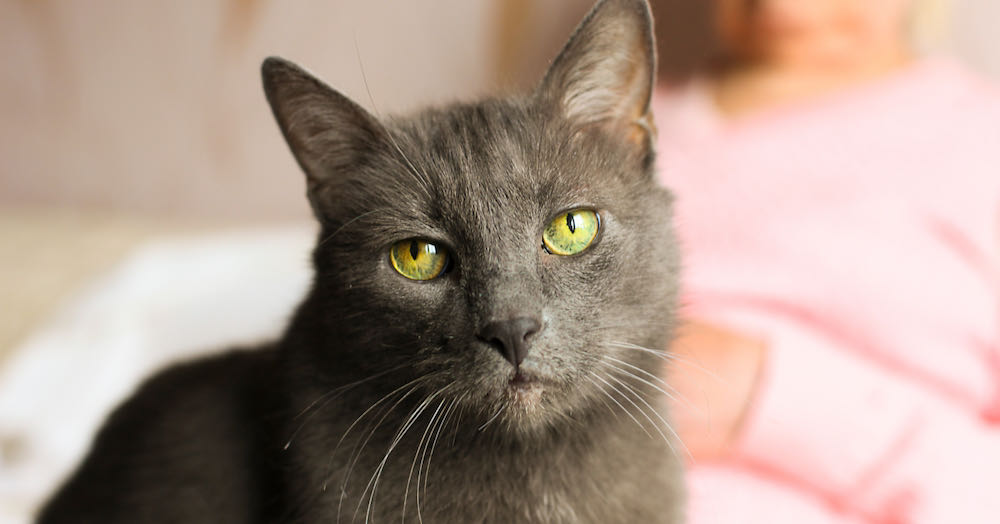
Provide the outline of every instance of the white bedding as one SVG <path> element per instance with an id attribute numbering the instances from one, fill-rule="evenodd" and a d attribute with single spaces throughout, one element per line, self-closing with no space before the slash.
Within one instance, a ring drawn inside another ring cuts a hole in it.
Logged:
<path id="1" fill-rule="evenodd" d="M 314 228 L 304 227 L 226 233 L 155 241 L 141 247 L 109 273 L 91 283 L 20 346 L 0 371 L 0 522 L 29 522 L 37 507 L 87 450 L 91 437 L 107 413 L 145 377 L 166 363 L 278 335 L 309 284 L 309 251 L 314 241 Z"/>

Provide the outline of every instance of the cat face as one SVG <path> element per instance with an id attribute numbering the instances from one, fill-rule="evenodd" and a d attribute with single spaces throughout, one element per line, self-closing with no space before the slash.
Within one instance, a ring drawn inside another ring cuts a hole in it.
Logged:
<path id="1" fill-rule="evenodd" d="M 654 62 L 648 7 L 640 0 L 609 0 L 599 4 L 574 35 L 534 93 L 430 110 L 409 117 L 382 122 L 289 62 L 270 58 L 264 65 L 265 88 L 280 126 L 308 177 L 310 202 L 323 227 L 314 256 L 317 273 L 313 295 L 320 323 L 329 328 L 329 346 L 320 350 L 329 365 L 357 367 L 360 375 L 398 370 L 430 398 L 447 401 L 504 430 L 527 433 L 555 425 L 620 393 L 628 397 L 622 374 L 657 373 L 657 351 L 664 346 L 674 305 L 677 258 L 670 222 L 670 195 L 654 184 L 651 118 L 648 109 Z"/>

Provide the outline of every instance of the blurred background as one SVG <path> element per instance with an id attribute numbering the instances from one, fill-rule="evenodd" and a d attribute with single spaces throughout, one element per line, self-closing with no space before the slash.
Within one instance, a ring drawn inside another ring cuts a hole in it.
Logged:
<path id="1" fill-rule="evenodd" d="M 4 56 L 0 74 L 0 252 L 3 317 L 0 321 L 0 355 L 7 351 L 67 289 L 124 252 L 139 238 L 166 230 L 279 223 L 308 220 L 303 181 L 271 119 L 259 85 L 258 68 L 263 57 L 279 54 L 305 66 L 365 107 L 385 113 L 532 84 L 590 4 L 591 0 L 442 0 L 411 2 L 338 0 L 286 3 L 245 0 L 202 2 L 1 0 L 0 5 L 0 47 Z M 1000 43 L 994 38 L 1000 3 L 990 0 L 921 0 L 936 4 L 917 26 L 917 45 L 927 52 L 955 55 L 984 74 L 1000 77 Z M 703 66 L 716 48 L 709 26 L 711 2 L 688 0 L 656 0 L 655 5 L 663 80 L 676 82 Z"/>
<path id="2" fill-rule="evenodd" d="M 276 261 L 265 269 L 304 271 L 311 229 L 304 182 L 273 121 L 260 88 L 258 65 L 267 55 L 280 55 L 304 66 L 376 114 L 403 112 L 424 105 L 533 85 L 593 1 L 589 0 L 426 0 L 409 2 L 330 0 L 287 3 L 241 0 L 155 2 L 0 0 L 0 303 L 0 386 L 15 381 L 9 362 L 21 357 L 22 393 L 53 377 L 46 369 L 25 373 L 24 353 L 67 349 L 67 341 L 39 343 L 66 325 L 120 312 L 124 304 L 110 299 L 99 312 L 81 316 L 69 311 L 82 300 L 97 300 L 106 289 L 129 289 L 127 279 L 153 275 L 164 288 L 147 289 L 142 297 L 154 296 L 194 273 L 221 281 L 240 264 L 200 250 L 220 242 L 247 242 L 266 250 L 296 252 L 293 262 Z M 924 53 L 952 55 L 980 73 L 1000 80 L 1000 42 L 995 38 L 1000 9 L 997 0 L 919 0 L 927 4 L 912 29 L 914 46 Z M 711 30 L 712 3 L 700 0 L 654 0 L 662 82 L 678 84 L 711 62 L 718 47 Z M 15 418 L 0 419 L 0 476 L 32 452 L 11 427 Z M 21 508 L 28 508 L 43 488 L 14 486 L 10 476 L 0 480 L 0 505 L 22 495 Z M 189 339 L 163 328 L 156 334 L 175 345 L 215 343 L 214 339 Z M 31 410 L 36 398 L 7 399 L 8 413 Z M 274 291 L 280 304 L 294 303 L 300 288 Z M 262 336 L 281 327 L 273 319 L 249 330 Z M 245 333 L 251 313 L 224 334 Z M 226 324 L 228 311 L 196 320 Z M 171 242 L 186 238 L 201 238 L 177 251 Z M 241 231 L 275 231 L 249 240 Z M 152 271 L 149 260 L 170 260 Z M 232 290 L 247 282 L 232 278 Z M 51 480 L 38 472 L 39 486 Z M 159 308 L 184 303 L 164 301 Z M 101 413 L 80 422 L 82 428 Z M 241 277 L 266 279 L 267 274 Z"/>

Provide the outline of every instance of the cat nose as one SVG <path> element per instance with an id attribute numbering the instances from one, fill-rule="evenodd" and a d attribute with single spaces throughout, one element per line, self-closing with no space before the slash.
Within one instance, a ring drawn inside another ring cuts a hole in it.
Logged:
<path id="1" fill-rule="evenodd" d="M 529 316 L 521 316 L 509 319 L 490 322 L 481 328 L 477 336 L 488 343 L 494 345 L 509 362 L 517 368 L 527 355 L 529 348 L 529 337 L 541 330 L 541 323 L 537 318 Z"/>

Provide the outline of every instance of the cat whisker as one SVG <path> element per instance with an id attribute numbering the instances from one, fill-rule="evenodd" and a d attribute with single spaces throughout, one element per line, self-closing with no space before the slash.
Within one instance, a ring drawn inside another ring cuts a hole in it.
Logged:
<path id="1" fill-rule="evenodd" d="M 400 147 L 395 139 L 389 129 L 382 125 L 380 113 L 371 91 L 361 56 L 356 33 L 354 43 L 360 71 L 367 95 L 372 106 L 372 109 L 379 121 L 379 125 L 385 133 L 391 144 L 403 159 L 409 171 L 421 185 L 422 189 L 430 196 L 430 191 L 429 189 L 432 185 L 425 172 L 418 171 L 413 162 L 407 156 Z"/>
<path id="2" fill-rule="evenodd" d="M 498 409 L 496 413 L 490 417 L 487 421 L 478 428 L 478 431 L 483 431 L 487 427 L 495 420 L 497 419 L 504 410 L 505 406 L 503 403 Z"/>
<path id="3" fill-rule="evenodd" d="M 421 493 L 420 489 L 421 483 L 421 475 L 423 471 L 424 493 L 426 496 L 426 490 L 427 478 L 429 474 L 429 460 L 433 453 L 434 446 L 440 434 L 440 429 L 446 421 L 449 412 L 453 407 L 456 401 L 455 398 L 441 414 L 437 421 L 436 425 L 430 424 L 435 428 L 431 430 L 432 437 L 428 440 L 421 453 L 420 462 L 417 473 L 417 481 L 415 495 L 418 521 L 423 524 L 422 514 Z M 424 469 L 425 456 L 427 458 L 428 464 L 427 469 Z M 430 455 L 428 455 L 428 448 L 430 448 Z"/>
<path id="4" fill-rule="evenodd" d="M 603 331 L 612 330 L 619 330 L 624 327 L 637 328 L 660 327 L 671 328 L 675 328 L 678 324 L 672 321 L 656 321 L 644 320 L 636 318 L 620 320 L 614 324 L 604 324 L 590 328 L 592 330 L 599 330 Z"/>
<path id="5" fill-rule="evenodd" d="M 597 382 L 593 380 L 588 377 L 583 377 L 586 378 L 599 389 L 603 396 L 597 397 L 601 402 L 609 411 L 617 421 L 619 416 L 617 411 L 609 404 L 607 402 L 604 397 L 608 396 L 607 392 L 603 390 Z"/>
<path id="6" fill-rule="evenodd" d="M 619 395 L 638 412 L 653 426 L 655 431 L 665 440 L 667 440 L 666 436 L 640 406 L 633 401 L 629 395 L 627 395 L 618 388 L 599 375 L 595 374 L 595 377 L 606 385 L 613 391 Z M 627 413 L 631 414 L 632 413 L 625 408 Z"/>
<path id="7" fill-rule="evenodd" d="M 605 354 L 603 363 L 610 369 L 643 383 L 655 389 L 673 401 L 677 402 L 694 411 L 701 412 L 700 408 L 697 408 L 674 388 L 661 378 L 638 367 Z M 645 379 L 626 369 L 612 363 L 617 362 L 632 369 L 643 373 L 658 381 L 662 386 L 653 383 Z M 670 389 L 673 393 L 668 392 L 666 389 Z"/>
<path id="8" fill-rule="evenodd" d="M 682 357 L 679 355 L 659 349 L 653 349 L 626 342 L 619 342 L 613 341 L 605 343 L 606 346 L 624 349 L 630 349 L 640 351 L 657 357 L 665 361 L 676 362 L 690 366 L 716 380 L 722 383 L 726 383 L 726 381 L 713 372 L 693 360 Z"/>
<path id="9" fill-rule="evenodd" d="M 464 399 L 466 395 L 463 395 L 462 397 L 454 399 L 443 415 L 440 423 L 437 428 L 435 436 L 431 445 L 427 460 L 424 476 L 423 491 L 425 497 L 426 497 L 428 477 L 429 478 L 431 461 L 438 441 L 449 418 L 459 403 Z M 418 494 L 418 517 L 420 516 L 419 501 L 419 491 Z"/>
<path id="10" fill-rule="evenodd" d="M 458 415 L 454 418 L 455 423 L 452 429 L 450 446 L 453 448 L 456 446 L 456 441 L 459 433 L 460 427 L 458 421 L 466 417 L 467 417 L 467 412 L 470 408 L 463 402 L 459 404 L 460 411 L 459 409 Z M 464 398 L 468 396 L 468 393 L 462 397 Z"/>
<path id="11" fill-rule="evenodd" d="M 426 375 L 409 382 L 397 388 L 383 397 L 363 412 L 347 429 L 341 437 L 330 456 L 331 463 L 340 446 L 357 423 L 367 416 L 369 412 L 382 403 L 396 395 L 408 387 L 410 388 L 391 406 L 384 410 L 380 419 L 372 427 L 360 444 L 356 445 L 350 456 L 348 469 L 344 475 L 341 487 L 337 513 L 337 522 L 339 522 L 344 499 L 347 493 L 346 489 L 354 468 L 361 457 L 363 451 L 378 428 L 392 411 L 415 391 L 423 380 L 427 379 Z M 328 462 L 328 470 L 333 466 Z"/>
<path id="12" fill-rule="evenodd" d="M 610 341 L 605 343 L 606 346 L 625 349 L 631 349 L 644 352 L 665 360 L 674 360 L 677 356 L 669 353 L 661 349 L 654 349 L 627 342 L 614 341 Z"/>
<path id="13" fill-rule="evenodd" d="M 610 375 L 606 376 L 620 385 L 646 407 L 662 424 L 673 437 L 684 449 L 685 453 L 689 459 L 693 461 L 693 457 L 687 447 L 673 428 L 655 408 L 638 392 L 633 388 L 624 382 Z M 638 406 L 636 406 L 644 416 L 656 428 L 658 433 L 662 436 L 673 454 L 677 457 L 677 451 L 672 442 L 662 431 L 659 426 L 650 418 L 646 411 Z"/>
<path id="14" fill-rule="evenodd" d="M 408 431 L 415 423 L 437 395 L 445 391 L 448 387 L 446 386 L 427 397 L 413 410 L 402 426 L 397 432 L 394 437 L 372 477 L 361 494 L 361 498 L 355 512 L 355 519 L 365 495 L 370 489 L 371 491 L 368 497 L 368 503 L 365 516 L 365 522 L 368 524 L 377 490 L 379 481 L 390 456 Z"/>
<path id="15" fill-rule="evenodd" d="M 364 379 L 340 386 L 329 391 L 318 397 L 294 416 L 292 420 L 298 419 L 322 402 L 313 413 L 314 414 L 323 408 L 331 401 L 337 398 L 352 388 L 364 383 L 380 377 L 397 370 L 402 369 L 406 365 L 400 365 L 383 371 Z M 285 450 L 289 449 L 295 437 L 305 426 L 312 414 L 310 414 L 292 433 L 283 448 Z"/>
<path id="16" fill-rule="evenodd" d="M 429 441 L 427 438 L 436 422 L 441 410 L 446 401 L 442 399 L 433 413 L 420 439 L 416 448 L 407 479 L 406 485 L 404 490 L 401 514 L 402 514 L 401 521 L 405 521 L 409 490 L 415 468 L 417 471 L 417 493 L 416 491 L 418 520 L 422 521 L 420 514 L 419 496 L 420 474 L 423 462 L 423 455 L 420 450 L 426 451 L 425 444 L 429 446 Z M 420 467 L 417 469 L 417 459 L 420 455 Z"/>
<path id="17" fill-rule="evenodd" d="M 369 215 L 383 210 L 377 208 L 365 212 L 358 215 L 349 220 L 336 229 L 334 232 L 320 240 L 314 249 L 318 250 L 320 248 L 324 246 L 327 242 L 331 240 L 344 229 L 356 221 Z"/>
<path id="18" fill-rule="evenodd" d="M 666 387 L 670 387 L 668 383 L 661 377 L 646 370 L 610 355 L 604 355 L 603 358 L 608 361 L 614 362 L 623 365 L 644 375 Z"/>
<path id="19" fill-rule="evenodd" d="M 652 434 L 648 432 L 644 425 L 640 423 L 638 419 L 616 399 L 604 388 L 590 377 L 586 377 L 608 398 L 613 402 L 645 433 L 651 438 L 653 438 Z M 603 382 L 609 387 L 611 387 L 611 385 L 593 372 L 589 372 L 591 376 Z"/>
<path id="20" fill-rule="evenodd" d="M 384 421 L 395 409 L 402 401 L 415 391 L 415 386 L 398 398 L 394 404 L 381 407 L 379 411 L 375 413 L 372 419 L 363 430 L 365 436 L 354 444 L 348 458 L 348 467 L 346 472 L 343 476 L 343 480 L 340 490 L 340 499 L 338 503 L 338 523 L 339 519 L 340 506 L 347 494 L 346 488 L 355 466 L 360 459 L 363 452 L 370 440 Z M 339 442 L 330 455 L 327 466 L 327 479 L 324 483 L 323 489 L 326 490 L 326 484 L 333 475 L 332 467 L 332 463 L 340 446 Z"/>
<path id="21" fill-rule="evenodd" d="M 387 394 L 364 411 L 347 429 L 338 441 L 337 445 L 335 446 L 334 451 L 339 447 L 358 422 L 359 422 L 373 409 L 400 392 L 409 386 L 411 388 L 388 410 L 390 411 L 393 409 L 406 398 L 415 391 L 420 382 L 428 377 L 424 376 L 410 381 Z"/>

